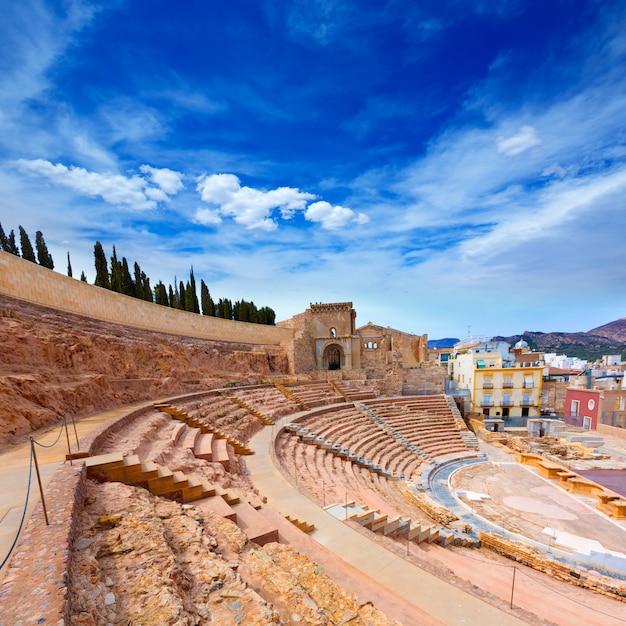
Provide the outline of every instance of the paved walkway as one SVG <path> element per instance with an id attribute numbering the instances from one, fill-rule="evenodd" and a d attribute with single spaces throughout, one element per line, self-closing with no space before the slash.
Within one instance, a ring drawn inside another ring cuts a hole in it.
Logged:
<path id="1" fill-rule="evenodd" d="M 27 493 L 30 462 L 30 439 L 27 438 L 24 442 L 0 452 L 0 493 L 2 497 L 0 501 L 0 565 L 10 551 L 18 531 L 22 517 Z M 60 423 L 58 427 L 32 433 L 33 439 L 44 446 L 51 446 L 58 438 L 58 442 L 51 448 L 34 446 L 40 470 L 41 479 L 44 490 L 54 473 L 65 461 L 65 456 L 68 451 L 66 434 Z M 79 441 L 100 425 L 122 414 L 143 406 L 152 405 L 154 400 L 116 408 L 81 418 L 76 421 L 76 429 Z M 24 526 L 26 526 L 33 509 L 40 500 L 40 493 L 34 467 L 32 471 L 29 499 Z M 68 429 L 71 447 L 75 445 L 76 438 L 72 424 L 68 421 Z M 3 580 L 8 563 L 0 571 L 0 584 Z"/>
<path id="2" fill-rule="evenodd" d="M 467 593 L 410 563 L 364 537 L 298 492 L 274 465 L 270 447 L 276 427 L 263 429 L 249 442 L 256 454 L 246 457 L 246 463 L 251 479 L 262 495 L 267 497 L 270 505 L 285 515 L 290 514 L 315 525 L 316 529 L 310 536 L 347 562 L 430 615 L 446 624 L 496 624 L 503 626 L 526 623 L 518 618 L 501 610 L 474 596 Z M 293 415 L 280 421 L 277 426 L 293 420 Z"/>

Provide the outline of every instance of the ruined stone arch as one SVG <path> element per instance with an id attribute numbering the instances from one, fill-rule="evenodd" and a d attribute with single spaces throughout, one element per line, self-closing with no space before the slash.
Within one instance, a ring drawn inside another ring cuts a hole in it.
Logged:
<path id="1" fill-rule="evenodd" d="M 344 352 L 342 347 L 336 343 L 332 343 L 327 345 L 323 353 L 322 363 L 323 369 L 330 370 L 337 370 L 342 369 L 344 362 Z"/>

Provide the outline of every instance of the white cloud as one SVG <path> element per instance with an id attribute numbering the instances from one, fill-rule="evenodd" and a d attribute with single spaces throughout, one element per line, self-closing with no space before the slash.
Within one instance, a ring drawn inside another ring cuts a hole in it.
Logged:
<path id="1" fill-rule="evenodd" d="M 496 142 L 497 148 L 497 152 L 502 155 L 508 157 L 516 156 L 532 148 L 541 144 L 541 140 L 537 131 L 531 126 L 523 125 L 517 134 L 511 137 L 507 138 L 501 136 L 497 138 Z"/>
<path id="2" fill-rule="evenodd" d="M 573 220 L 579 220 L 583 214 L 594 211 L 605 198 L 626 191 L 626 168 L 617 171 L 582 179 L 559 181 L 547 189 L 540 191 L 526 199 L 526 207 L 516 207 L 509 217 L 504 219 L 487 234 L 467 240 L 461 246 L 461 251 L 464 257 L 479 258 L 485 263 L 491 257 L 502 253 L 505 249 L 541 240 L 556 240 L 565 224 Z M 598 228 L 603 229 L 607 227 L 598 220 Z"/>
<path id="3" fill-rule="evenodd" d="M 340 206 L 334 206 L 325 201 L 318 201 L 311 204 L 305 212 L 305 218 L 310 221 L 320 223 L 325 230 L 336 230 L 344 227 L 351 223 L 362 224 L 369 222 L 369 217 L 361 212 L 357 214 L 351 209 Z"/>
<path id="4" fill-rule="evenodd" d="M 554 164 L 546 168 L 542 171 L 542 176 L 546 177 L 553 176 L 560 178 L 562 178 L 567 174 L 566 170 L 557 163 Z"/>
<path id="5" fill-rule="evenodd" d="M 321 224 L 324 230 L 337 230 L 349 224 L 364 224 L 369 222 L 369 217 L 363 213 L 356 213 L 351 209 L 340 206 L 334 206 L 325 201 L 317 201 L 307 206 L 308 201 L 316 199 L 316 195 L 288 187 L 280 187 L 266 192 L 241 185 L 238 177 L 232 174 L 202 175 L 198 180 L 197 189 L 203 201 L 217 207 L 214 211 L 198 209 L 195 216 L 195 222 L 212 225 L 217 224 L 220 217 L 232 217 L 234 221 L 251 229 L 273 231 L 279 226 L 271 214 L 277 209 L 283 219 L 288 220 L 292 218 L 296 211 L 304 211 L 305 220 Z"/>
<path id="6" fill-rule="evenodd" d="M 153 181 L 158 183 L 159 187 L 150 187 L 146 179 L 137 175 L 129 177 L 113 173 L 103 174 L 89 171 L 83 168 L 52 163 L 42 159 L 29 160 L 19 159 L 15 163 L 19 171 L 25 174 L 46 178 L 55 184 L 66 187 L 88 197 L 100 197 L 109 204 L 123 205 L 136 210 L 154 209 L 158 202 L 169 201 L 169 195 L 181 188 L 180 178 L 176 181 L 177 176 L 182 177 L 179 173 L 165 169 L 161 170 L 142 165 L 142 171 L 148 174 Z"/>
<path id="7" fill-rule="evenodd" d="M 295 188 L 283 187 L 268 191 L 262 191 L 241 185 L 237 176 L 230 174 L 217 174 L 215 175 L 204 175 L 199 178 L 197 188 L 203 201 L 218 207 L 218 214 L 222 216 L 233 217 L 234 221 L 243 225 L 248 229 L 271 231 L 277 229 L 277 223 L 271 218 L 273 210 L 279 210 L 284 219 L 289 219 L 295 211 L 305 209 L 307 201 L 314 199 L 315 195 L 301 191 Z"/>
<path id="8" fill-rule="evenodd" d="M 165 168 L 155 168 L 145 164 L 140 166 L 140 171 L 147 175 L 151 181 L 159 187 L 166 194 L 173 195 L 184 188 L 182 181 L 183 176 L 182 173 Z"/>
<path id="9" fill-rule="evenodd" d="M 198 207 L 193 219 L 194 223 L 200 224 L 206 226 L 210 226 L 222 224 L 222 220 L 217 210 L 211 210 L 206 208 Z"/>

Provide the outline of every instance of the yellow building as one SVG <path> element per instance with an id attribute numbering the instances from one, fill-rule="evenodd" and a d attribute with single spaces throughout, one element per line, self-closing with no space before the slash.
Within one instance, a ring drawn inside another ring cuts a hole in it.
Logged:
<path id="1" fill-rule="evenodd" d="M 492 342 L 482 338 L 469 338 L 455 345 L 455 352 L 449 362 L 449 371 L 455 388 L 469 390 L 471 395 L 469 412 L 479 413 L 496 418 L 534 417 L 540 415 L 540 403 L 542 383 L 543 365 L 525 366 L 516 365 L 514 356 L 505 342 Z"/>

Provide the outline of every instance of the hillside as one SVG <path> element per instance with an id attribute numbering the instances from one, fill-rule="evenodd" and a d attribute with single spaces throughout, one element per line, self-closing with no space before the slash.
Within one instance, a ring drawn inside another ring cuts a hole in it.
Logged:
<path id="1" fill-rule="evenodd" d="M 526 331 L 520 335 L 506 337 L 498 336 L 493 339 L 502 340 L 514 344 L 521 339 L 525 340 L 533 350 L 543 352 L 555 352 L 593 361 L 607 354 L 620 354 L 626 358 L 626 318 L 622 318 L 586 332 L 578 332 L 574 333 Z"/>
<path id="2" fill-rule="evenodd" d="M 0 356 L 0 448 L 10 442 L 12 438 L 60 421 L 63 415 L 84 414 L 137 401 L 223 386 L 225 381 L 250 382 L 286 374 L 289 368 L 285 351 L 279 348 L 189 338 L 127 327 L 69 314 L 0 296 L 0 335 L 4 344 Z"/>
<path id="3" fill-rule="evenodd" d="M 588 331 L 591 334 L 603 336 L 618 342 L 626 343 L 626 318 L 621 318 L 617 320 Z"/>

